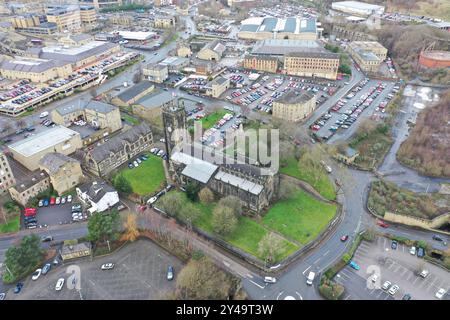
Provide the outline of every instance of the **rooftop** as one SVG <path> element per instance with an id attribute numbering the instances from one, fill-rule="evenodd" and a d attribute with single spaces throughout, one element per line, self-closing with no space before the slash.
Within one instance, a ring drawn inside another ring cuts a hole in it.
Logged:
<path id="1" fill-rule="evenodd" d="M 313 58 L 332 59 L 340 59 L 340 55 L 336 53 L 326 52 L 310 52 L 306 51 L 304 52 L 291 52 L 285 55 L 285 56 L 290 57 L 300 57 Z"/>
<path id="2" fill-rule="evenodd" d="M 29 157 L 44 150 L 49 149 L 58 144 L 66 141 L 70 139 L 75 136 L 79 136 L 79 133 L 76 132 L 63 126 L 59 125 L 24 139 L 20 141 L 13 144 L 9 145 L 9 149 L 13 150 L 18 153 L 26 157 Z"/>
<path id="3" fill-rule="evenodd" d="M 195 158 L 185 153 L 176 152 L 170 157 L 173 161 L 185 164 L 187 166 L 183 169 L 182 174 L 188 177 L 196 180 L 202 183 L 207 183 L 210 179 L 216 170 L 217 170 L 218 166 L 203 160 Z"/>
<path id="4" fill-rule="evenodd" d="M 309 93 L 305 91 L 300 92 L 296 91 L 289 91 L 289 92 L 285 94 L 276 100 L 276 102 L 289 104 L 304 103 L 312 99 L 314 96 Z"/>
<path id="5" fill-rule="evenodd" d="M 67 64 L 61 61 L 49 60 L 45 59 L 41 59 L 23 58 L 19 57 L 12 60 L 6 60 L 0 63 L 0 69 L 15 71 L 19 72 L 40 73 L 44 72 L 47 70 Z"/>
<path id="6" fill-rule="evenodd" d="M 242 21 L 241 24 L 240 32 L 278 32 L 295 33 L 297 34 L 306 32 L 310 32 L 315 33 L 317 30 L 317 26 L 316 19 L 312 18 L 306 18 L 292 17 L 286 18 L 264 17 L 253 17 Z"/>
<path id="7" fill-rule="evenodd" d="M 154 85 L 152 82 L 144 80 L 134 85 L 118 95 L 117 97 L 121 100 L 125 102 L 127 102 L 131 100 L 143 92 L 148 90 L 149 89 L 154 87 Z"/>
<path id="8" fill-rule="evenodd" d="M 45 155 L 39 162 L 40 165 L 48 170 L 50 174 L 58 172 L 60 168 L 64 166 L 68 163 L 79 163 L 78 161 L 72 158 L 60 153 L 53 152 Z"/>
<path id="9" fill-rule="evenodd" d="M 237 187 L 245 191 L 247 191 L 255 195 L 256 195 L 260 194 L 263 189 L 263 186 L 250 181 L 231 174 L 223 171 L 219 171 L 215 176 L 215 179 L 219 180 Z"/>
<path id="10" fill-rule="evenodd" d="M 327 52 L 319 42 L 314 40 L 295 40 L 273 39 L 259 40 L 253 47 L 252 54 L 261 55 L 284 55 L 293 52 Z"/>
<path id="11" fill-rule="evenodd" d="M 159 89 L 157 89 L 152 92 L 146 95 L 137 101 L 136 104 L 138 104 L 146 108 L 156 108 L 175 99 L 175 97 L 170 93 L 166 91 L 163 91 Z"/>
<path id="12" fill-rule="evenodd" d="M 103 102 L 92 100 L 87 103 L 87 104 L 83 105 L 79 104 L 68 105 L 64 105 L 55 109 L 55 111 L 59 113 L 62 116 L 70 114 L 77 111 L 82 111 L 80 110 L 86 109 L 95 110 L 96 112 L 105 114 L 110 112 L 116 109 L 116 107 L 112 105 Z"/>

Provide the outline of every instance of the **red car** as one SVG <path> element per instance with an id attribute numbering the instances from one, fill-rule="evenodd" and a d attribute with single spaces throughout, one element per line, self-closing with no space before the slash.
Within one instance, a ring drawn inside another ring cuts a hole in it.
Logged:
<path id="1" fill-rule="evenodd" d="M 56 201 L 56 198 L 55 197 L 51 197 L 50 200 L 50 205 L 55 205 Z"/>
<path id="2" fill-rule="evenodd" d="M 340 239 L 343 243 L 344 242 L 348 239 L 349 236 L 347 235 L 342 236 Z"/>
<path id="3" fill-rule="evenodd" d="M 380 227 L 387 228 L 390 226 L 388 224 L 381 220 L 377 220 L 377 223 Z"/>
<path id="4" fill-rule="evenodd" d="M 26 217 L 30 217 L 35 216 L 37 212 L 36 208 L 25 208 L 24 214 Z"/>

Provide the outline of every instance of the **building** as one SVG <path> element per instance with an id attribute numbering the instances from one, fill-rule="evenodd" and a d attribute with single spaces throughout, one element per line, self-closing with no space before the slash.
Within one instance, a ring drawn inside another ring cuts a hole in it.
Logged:
<path id="1" fill-rule="evenodd" d="M 303 92 L 290 91 L 274 101 L 272 107 L 273 113 L 273 117 L 289 121 L 295 122 L 303 120 L 309 116 L 314 110 L 316 106 L 316 100 L 315 96 L 305 91 Z"/>
<path id="2" fill-rule="evenodd" d="M 151 39 L 156 35 L 158 35 L 154 32 L 146 31 L 116 31 L 113 33 L 118 33 L 123 39 L 133 41 L 141 41 L 141 42 L 150 40 Z"/>
<path id="3" fill-rule="evenodd" d="M 154 91 L 155 87 L 153 83 L 149 81 L 142 81 L 122 92 L 112 99 L 112 101 L 115 105 L 125 107 L 130 106 L 137 102 L 140 99 L 146 95 Z"/>
<path id="4" fill-rule="evenodd" d="M 207 44 L 198 52 L 197 57 L 198 58 L 204 60 L 218 61 L 221 59 L 226 48 L 224 44 L 218 40 L 215 40 Z"/>
<path id="5" fill-rule="evenodd" d="M 149 80 L 158 83 L 162 83 L 169 77 L 168 66 L 155 63 L 153 63 L 146 65 L 143 69 L 143 75 Z"/>
<path id="6" fill-rule="evenodd" d="M 70 155 L 82 147 L 82 141 L 79 133 L 60 125 L 54 127 L 19 141 L 8 146 L 9 149 L 13 158 L 29 170 L 33 171 L 39 169 L 39 161 L 47 154 L 53 152 L 58 152 L 66 155 Z"/>
<path id="7" fill-rule="evenodd" d="M 315 18 L 305 18 L 291 17 L 282 19 L 271 17 L 252 17 L 241 22 L 241 26 L 237 36 L 241 39 L 250 40 L 279 39 L 300 40 L 316 40 L 318 37 L 320 32 Z"/>
<path id="8" fill-rule="evenodd" d="M 348 49 L 349 53 L 362 70 L 366 72 L 376 73 L 379 69 L 381 63 L 386 59 L 387 55 L 387 49 L 377 42 L 373 41 L 354 41 L 349 44 Z"/>
<path id="9" fill-rule="evenodd" d="M 150 127 L 147 123 L 143 122 L 140 125 L 134 126 L 127 130 L 117 135 L 112 137 L 106 142 L 85 151 L 83 158 L 83 165 L 88 171 L 101 177 L 105 176 L 115 169 L 140 153 L 149 150 L 153 142 L 152 132 Z"/>
<path id="10" fill-rule="evenodd" d="M 296 40 L 274 39 L 263 40 L 257 41 L 253 47 L 252 51 L 252 55 L 261 56 L 273 56 L 282 58 L 285 55 L 294 52 L 328 52 L 320 43 L 319 41 L 313 40 Z"/>
<path id="11" fill-rule="evenodd" d="M 248 55 L 244 57 L 243 66 L 244 68 L 266 72 L 276 73 L 278 69 L 279 62 L 279 58 L 268 56 Z"/>
<path id="12" fill-rule="evenodd" d="M 133 114 L 137 115 L 149 121 L 155 120 L 161 115 L 162 111 L 162 107 L 165 106 L 174 104 L 176 99 L 169 92 L 157 89 L 152 92 L 144 96 L 133 104 L 132 107 Z"/>
<path id="13" fill-rule="evenodd" d="M 316 77 L 336 80 L 340 61 L 340 55 L 336 53 L 324 52 L 293 52 L 285 55 L 284 62 L 284 69 L 286 74 L 305 77 Z"/>
<path id="14" fill-rule="evenodd" d="M 59 40 L 59 43 L 65 46 L 72 46 L 70 47 L 80 46 L 88 44 L 94 40 L 92 36 L 88 34 L 70 34 L 66 37 L 64 37 Z"/>
<path id="15" fill-rule="evenodd" d="M 174 28 L 176 24 L 176 18 L 173 16 L 156 16 L 154 19 L 154 28 L 165 29 L 167 29 Z"/>
<path id="16" fill-rule="evenodd" d="M 4 193 L 5 192 L 16 183 L 16 181 L 6 156 L 3 152 L 0 152 L 0 194 Z"/>
<path id="17" fill-rule="evenodd" d="M 171 5 L 173 4 L 173 0 L 155 0 L 154 2 L 154 6 L 157 7 L 159 7 Z"/>
<path id="18" fill-rule="evenodd" d="M 93 6 L 98 10 L 103 8 L 116 6 L 120 6 L 124 3 L 123 2 L 122 0 L 80 0 L 80 3 L 87 4 L 89 4 Z"/>
<path id="19" fill-rule="evenodd" d="M 97 24 L 97 14 L 94 6 L 80 6 L 80 16 L 82 27 L 85 29 L 90 29 L 96 26 Z"/>
<path id="20" fill-rule="evenodd" d="M 54 190 L 60 195 L 76 187 L 82 181 L 83 175 L 79 161 L 60 153 L 53 153 L 53 152 L 45 155 L 39 162 L 39 166 L 40 170 L 45 171 L 49 177 Z"/>
<path id="21" fill-rule="evenodd" d="M 132 26 L 136 23 L 135 18 L 134 16 L 130 15 L 117 14 L 113 14 L 113 15 L 108 16 L 108 21 L 112 24 L 128 27 L 130 27 Z"/>
<path id="22" fill-rule="evenodd" d="M 359 155 L 359 153 L 355 150 L 352 148 L 348 147 L 344 149 L 346 150 L 339 151 L 335 154 L 335 158 L 339 161 L 340 161 L 348 165 L 351 165 Z"/>
<path id="23" fill-rule="evenodd" d="M 70 31 L 80 31 L 82 27 L 81 16 L 80 11 L 80 7 L 76 5 L 69 5 L 65 6 L 49 6 L 46 15 L 47 21 L 51 23 L 55 23 L 59 32 Z"/>
<path id="24" fill-rule="evenodd" d="M 185 68 L 189 66 L 190 62 L 191 61 L 187 58 L 171 56 L 170 56 L 158 63 L 161 65 L 166 65 L 168 68 L 168 72 L 171 73 L 177 73 L 181 71 Z"/>
<path id="25" fill-rule="evenodd" d="M 186 115 L 183 103 L 178 103 L 163 108 L 163 120 L 166 148 L 170 157 L 168 161 L 169 172 L 176 183 L 183 186 L 190 182 L 198 184 L 202 187 L 206 186 L 221 197 L 232 195 L 238 197 L 247 208 L 259 212 L 269 206 L 271 200 L 276 193 L 279 183 L 279 177 L 277 173 L 245 163 L 241 164 L 235 163 L 234 159 L 229 159 L 226 155 L 219 152 L 214 152 L 214 158 L 208 147 L 195 145 L 186 145 L 182 138 L 186 132 Z M 178 150 L 181 145 L 183 150 Z"/>
<path id="26" fill-rule="evenodd" d="M 51 185 L 50 178 L 46 172 L 37 170 L 33 172 L 28 172 L 27 175 L 17 179 L 16 185 L 9 188 L 8 192 L 9 191 L 11 198 L 23 206 L 26 206 L 28 202 L 39 194 L 49 189 Z"/>
<path id="27" fill-rule="evenodd" d="M 353 15 L 364 16 L 368 16 L 374 14 L 382 15 L 385 10 L 385 6 L 376 5 L 363 2 L 355 1 L 342 1 L 338 2 L 332 2 L 332 9 L 338 11 Z"/>
<path id="28" fill-rule="evenodd" d="M 192 55 L 192 52 L 190 47 L 189 44 L 182 42 L 177 45 L 177 56 L 180 57 L 188 58 L 189 57 Z"/>
<path id="29" fill-rule="evenodd" d="M 206 94 L 210 96 L 215 98 L 219 98 L 224 92 L 230 88 L 230 80 L 221 76 L 218 76 L 218 77 L 211 81 L 206 88 Z"/>
<path id="30" fill-rule="evenodd" d="M 90 256 L 92 252 L 91 244 L 88 242 L 83 242 L 78 244 L 70 245 L 63 245 L 62 249 L 60 250 L 60 254 L 63 261 L 65 262 L 69 260 Z"/>
<path id="31" fill-rule="evenodd" d="M 67 62 L 49 59 L 41 59 L 18 57 L 16 59 L 0 61 L 0 74 L 2 77 L 14 80 L 21 80 L 26 79 L 32 82 L 39 83 L 43 83 L 60 78 L 65 78 L 71 74 L 73 70 L 71 64 Z"/>
<path id="32" fill-rule="evenodd" d="M 112 208 L 117 205 L 120 201 L 118 193 L 114 188 L 103 181 L 99 182 L 95 181 L 93 182 L 86 183 L 76 188 L 76 191 L 79 199 L 86 205 L 90 207 L 88 210 L 91 214 L 104 212 Z"/>

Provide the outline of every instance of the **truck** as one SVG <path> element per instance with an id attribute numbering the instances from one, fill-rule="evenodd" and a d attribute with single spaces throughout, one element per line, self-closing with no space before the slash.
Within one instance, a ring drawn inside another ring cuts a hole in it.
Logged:
<path id="1" fill-rule="evenodd" d="M 315 277 L 315 273 L 313 272 L 309 272 L 308 276 L 307 277 L 307 282 L 306 280 L 307 285 L 312 285 L 313 282 Z"/>

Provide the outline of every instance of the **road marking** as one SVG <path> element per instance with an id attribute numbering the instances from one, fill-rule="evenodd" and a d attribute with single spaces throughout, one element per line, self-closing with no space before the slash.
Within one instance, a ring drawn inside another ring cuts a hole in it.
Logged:
<path id="1" fill-rule="evenodd" d="M 350 294 L 343 300 L 347 300 L 352 296 Z"/>
<path id="2" fill-rule="evenodd" d="M 405 268 L 405 270 L 401 275 L 402 278 L 405 274 L 405 272 L 406 274 L 409 270 Z"/>
<path id="3" fill-rule="evenodd" d="M 305 275 L 305 274 L 311 267 L 310 265 L 308 268 L 304 270 L 302 274 Z"/>
<path id="4" fill-rule="evenodd" d="M 323 255 L 324 256 L 328 255 L 330 252 L 330 250 L 326 251 Z"/>
<path id="5" fill-rule="evenodd" d="M 419 277 L 415 277 L 417 278 L 413 281 L 413 285 L 415 285 L 415 284 L 419 279 Z"/>
<path id="6" fill-rule="evenodd" d="M 265 287 L 260 285 L 257 283 L 249 279 L 247 280 L 249 281 L 258 287 L 262 289 L 266 288 Z"/>
<path id="7" fill-rule="evenodd" d="M 380 297 L 383 293 L 384 292 L 380 290 L 379 295 L 378 293 L 377 299 L 381 298 Z"/>
<path id="8" fill-rule="evenodd" d="M 320 261 L 321 257 L 317 259 L 313 264 L 316 264 Z"/>
<path id="9" fill-rule="evenodd" d="M 275 299 L 279 300 L 279 298 L 283 293 L 285 291 L 281 291 L 277 296 L 277 298 Z"/>

